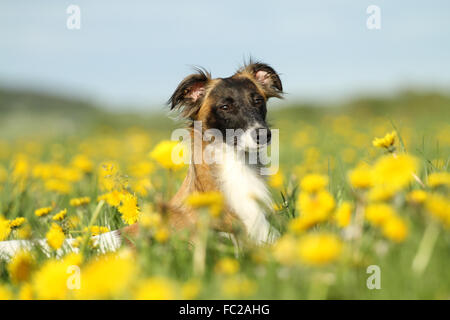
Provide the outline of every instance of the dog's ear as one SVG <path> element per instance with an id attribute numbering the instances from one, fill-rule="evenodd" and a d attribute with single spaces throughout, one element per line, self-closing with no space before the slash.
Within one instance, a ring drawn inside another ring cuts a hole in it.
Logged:
<path id="1" fill-rule="evenodd" d="M 282 87 L 282 83 L 280 78 L 276 71 L 270 66 L 266 64 L 258 62 L 251 62 L 239 70 L 238 70 L 237 74 L 246 74 L 252 77 L 260 86 L 263 90 L 267 98 L 273 97 L 282 98 L 283 91 Z"/>
<path id="2" fill-rule="evenodd" d="M 202 102 L 206 92 L 206 87 L 210 78 L 210 74 L 204 70 L 198 69 L 196 74 L 190 75 L 183 79 L 174 92 L 168 102 L 171 110 L 182 107 L 182 114 L 187 118 L 193 118 L 200 108 Z"/>

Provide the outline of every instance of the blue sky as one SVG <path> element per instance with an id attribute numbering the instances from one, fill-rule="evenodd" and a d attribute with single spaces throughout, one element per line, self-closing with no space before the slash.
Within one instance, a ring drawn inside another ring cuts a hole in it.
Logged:
<path id="1" fill-rule="evenodd" d="M 389 93 L 405 87 L 420 87 L 445 90 L 450 89 L 450 1 L 364 1 L 360 0 L 294 1 L 129 1 L 79 0 L 64 1 L 48 0 L 13 0 L 0 3 L 0 85 L 12 87 L 25 87 L 83 97 L 104 103 L 114 108 L 160 108 L 184 76 L 191 72 L 190 66 L 199 65 L 207 68 L 217 77 L 230 76 L 246 57 L 250 56 L 271 64 L 281 74 L 288 100 L 333 100 L 346 98 L 365 93 Z M 66 8 L 71 4 L 79 5 L 81 10 L 81 30 L 71 31 L 66 28 Z M 373 3 L 381 8 L 381 30 L 366 29 L 366 8 Z"/>

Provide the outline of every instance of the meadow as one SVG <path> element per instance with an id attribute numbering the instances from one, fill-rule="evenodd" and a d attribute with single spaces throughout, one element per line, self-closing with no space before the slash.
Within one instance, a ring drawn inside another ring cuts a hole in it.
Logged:
<path id="1" fill-rule="evenodd" d="M 450 299 L 450 172 L 450 97 L 430 92 L 402 92 L 389 97 L 361 97 L 336 105 L 319 105 L 295 103 L 288 99 L 280 106 L 269 108 L 268 117 L 273 128 L 280 129 L 280 171 L 267 179 L 275 204 L 268 212 L 268 218 L 282 235 L 274 245 L 258 246 L 244 241 L 237 256 L 233 243 L 207 227 L 215 219 L 219 219 L 224 200 L 214 194 L 195 195 L 189 202 L 204 218 L 198 228 L 202 246 L 193 246 L 182 232 L 175 232 L 166 223 L 165 205 L 180 185 L 186 173 L 186 166 L 173 165 L 167 158 L 173 144 L 167 142 L 173 129 L 182 125 L 163 113 L 114 113 L 101 110 L 83 102 L 22 92 L 0 91 L 0 240 L 29 239 L 45 239 L 51 248 L 47 254 L 37 246 L 32 251 L 20 251 L 14 256 L 0 261 L 0 299 L 403 299 Z M 124 227 L 136 221 L 142 228 L 133 250 L 126 246 L 114 253 L 101 253 L 90 236 Z M 64 239 L 73 239 L 79 253 L 67 252 L 61 249 Z M 79 282 L 73 277 L 79 270 Z"/>

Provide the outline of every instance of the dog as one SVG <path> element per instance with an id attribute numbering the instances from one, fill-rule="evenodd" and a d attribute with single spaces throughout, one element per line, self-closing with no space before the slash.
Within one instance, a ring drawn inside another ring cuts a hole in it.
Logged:
<path id="1" fill-rule="evenodd" d="M 271 132 L 266 120 L 268 98 L 282 98 L 283 92 L 281 79 L 275 70 L 267 64 L 256 62 L 249 62 L 230 77 L 213 79 L 209 73 L 201 69 L 182 80 L 169 100 L 170 110 L 180 110 L 182 116 L 187 120 L 191 141 L 191 160 L 187 175 L 178 191 L 169 203 L 169 222 L 175 229 L 194 228 L 197 218 L 196 211 L 186 205 L 186 198 L 193 193 L 200 192 L 218 191 L 223 194 L 225 205 L 224 213 L 214 228 L 220 231 L 234 234 L 239 228 L 244 229 L 247 237 L 259 244 L 272 243 L 278 236 L 278 232 L 271 227 L 265 216 L 265 207 L 272 207 L 272 201 L 264 180 L 258 170 L 261 166 L 258 160 L 255 164 L 248 163 L 249 154 L 267 146 L 271 139 Z M 226 141 L 211 141 L 204 136 L 212 129 L 227 137 Z M 202 155 L 209 149 L 219 155 L 214 163 L 208 163 Z M 228 139 L 230 132 L 234 133 L 233 139 Z M 201 129 L 196 128 L 195 123 L 200 123 Z"/>
<path id="2" fill-rule="evenodd" d="M 282 83 L 276 71 L 266 63 L 250 62 L 230 77 L 213 79 L 209 73 L 200 69 L 195 73 L 182 80 L 169 100 L 171 110 L 181 110 L 181 114 L 189 123 L 188 128 L 191 139 L 191 160 L 187 175 L 179 190 L 170 201 L 167 210 L 170 225 L 175 229 L 195 229 L 197 218 L 196 212 L 186 204 L 187 196 L 197 192 L 219 191 L 223 194 L 225 205 L 224 213 L 219 221 L 213 227 L 218 231 L 233 235 L 242 229 L 249 238 L 257 244 L 273 243 L 279 235 L 278 231 L 271 227 L 265 216 L 265 208 L 272 208 L 272 201 L 264 180 L 259 173 L 261 162 L 249 163 L 249 154 L 267 146 L 271 139 L 271 132 L 266 121 L 267 102 L 271 97 L 282 98 L 283 92 Z M 102 252 L 116 250 L 124 241 L 132 246 L 132 239 L 139 234 L 138 223 L 124 228 L 99 235 L 93 238 Z M 21 248 L 30 249 L 35 243 L 25 240 L 0 241 L 0 259 L 8 259 Z M 239 133 L 224 141 L 211 141 L 203 138 L 208 130 L 215 130 L 223 136 L 228 136 L 231 130 Z M 203 157 L 203 150 L 211 150 L 218 154 L 218 161 L 211 163 Z M 72 245 L 74 239 L 67 239 L 64 244 L 65 250 L 77 250 Z M 44 239 L 36 241 L 47 253 L 51 252 Z M 195 122 L 201 123 L 201 129 L 196 128 Z M 64 250 L 59 250 L 60 255 Z"/>

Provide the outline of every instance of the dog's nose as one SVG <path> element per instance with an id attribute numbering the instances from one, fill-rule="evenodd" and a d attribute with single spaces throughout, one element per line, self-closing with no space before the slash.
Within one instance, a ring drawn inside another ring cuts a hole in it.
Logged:
<path id="1" fill-rule="evenodd" d="M 261 127 L 259 128 L 255 128 L 252 132 L 252 137 L 257 144 L 258 145 L 265 145 L 270 143 L 271 139 L 271 130 L 265 127 Z"/>

